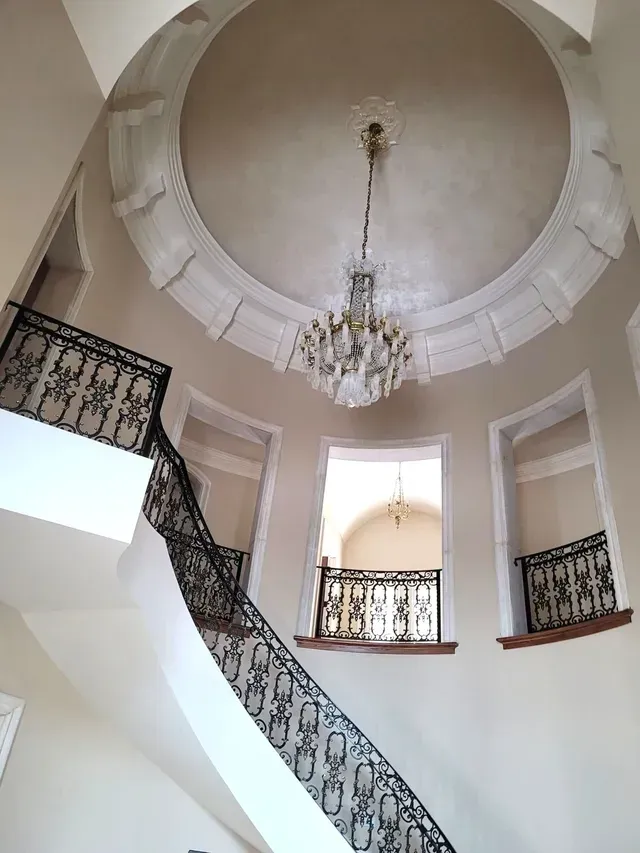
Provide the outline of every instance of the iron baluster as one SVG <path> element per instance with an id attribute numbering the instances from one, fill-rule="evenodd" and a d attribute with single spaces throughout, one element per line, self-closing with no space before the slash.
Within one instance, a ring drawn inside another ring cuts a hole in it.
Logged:
<path id="1" fill-rule="evenodd" d="M 516 562 L 522 571 L 527 628 L 530 633 L 564 627 L 588 621 L 615 612 L 618 607 L 608 549 L 606 533 L 602 531 L 593 535 L 560 547 L 517 558 Z"/>
<path id="2" fill-rule="evenodd" d="M 320 605 L 318 609 L 317 636 L 321 637 L 368 641 L 397 642 L 441 642 L 441 570 L 395 571 L 354 570 L 320 566 Z"/>

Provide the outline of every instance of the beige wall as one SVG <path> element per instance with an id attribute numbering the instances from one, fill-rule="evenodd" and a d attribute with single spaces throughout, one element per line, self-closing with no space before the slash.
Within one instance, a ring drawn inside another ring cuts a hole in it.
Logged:
<path id="1" fill-rule="evenodd" d="M 196 418 L 188 416 L 185 421 L 181 438 L 188 439 L 204 446 L 216 449 L 243 458 L 262 462 L 264 458 L 264 445 L 253 442 L 233 435 L 211 426 Z"/>
<path id="2" fill-rule="evenodd" d="M 343 555 L 343 565 L 348 568 L 362 569 L 407 570 L 442 568 L 442 524 L 440 519 L 424 513 L 413 511 L 397 530 L 393 521 L 386 513 L 370 519 L 354 531 L 344 544 Z"/>
<path id="3" fill-rule="evenodd" d="M 640 4 L 635 0 L 598 0 L 593 30 L 592 46 L 595 64 L 600 81 L 604 104 L 613 133 L 619 158 L 622 165 L 626 188 L 634 215 L 637 228 L 640 221 L 640 114 L 637 108 L 637 83 L 640 76 L 640 56 L 638 50 L 640 38 Z"/>
<path id="4" fill-rule="evenodd" d="M 321 435 L 383 439 L 452 433 L 453 562 L 458 653 L 451 657 L 368 656 L 296 650 L 301 662 L 390 759 L 444 827 L 457 849 L 485 853 L 596 853 L 609 846 L 622 853 L 636 853 L 640 829 L 635 793 L 640 752 L 640 682 L 637 651 L 640 637 L 639 624 L 561 644 L 505 653 L 495 640 L 499 629 L 487 423 L 544 398 L 588 367 L 591 371 L 623 561 L 632 605 L 640 601 L 640 528 L 637 511 L 640 476 L 640 405 L 625 335 L 625 324 L 639 301 L 640 250 L 633 232 L 629 232 L 627 249 L 575 309 L 573 319 L 564 326 L 556 325 L 530 343 L 508 354 L 503 365 L 486 365 L 433 379 L 427 388 L 410 383 L 370 409 L 352 412 L 335 406 L 297 374 L 276 375 L 270 365 L 222 341 L 216 342 L 165 293 L 156 292 L 121 223 L 113 219 L 104 133 L 95 133 L 87 152 L 87 182 L 84 211 L 90 255 L 96 272 L 77 323 L 175 365 L 164 411 L 165 423 L 171 425 L 182 384 L 186 381 L 229 406 L 285 427 L 258 605 L 274 627 L 290 643 L 295 627 Z"/>
<path id="5" fill-rule="evenodd" d="M 523 462 L 527 462 L 547 457 L 589 443 L 590 437 L 588 421 L 585 412 L 581 411 L 571 417 L 566 419 L 523 440 L 514 446 L 514 461 L 516 465 Z"/>
<path id="6" fill-rule="evenodd" d="M 176 784 L 126 742 L 115 731 L 90 712 L 78 694 L 42 650 L 18 613 L 0 604 L 0 691 L 26 699 L 26 707 L 0 787 L 0 849 L 5 853 L 154 853 L 186 853 L 187 849 L 241 853 L 250 849 L 189 798 Z"/>
<path id="7" fill-rule="evenodd" d="M 256 505 L 259 481 L 229 473 L 201 464 L 196 465 L 211 480 L 211 488 L 205 511 L 205 519 L 216 542 L 227 547 L 250 551 L 251 532 Z"/>
<path id="8" fill-rule="evenodd" d="M 594 488 L 595 469 L 592 464 L 577 469 L 541 479 L 516 484 L 518 522 L 520 537 L 520 550 L 522 554 L 530 554 L 572 542 L 598 532 L 601 528 L 597 513 Z"/>
<path id="9" fill-rule="evenodd" d="M 86 138 L 98 116 L 104 99 L 60 0 L 5 0 L 0 6 L 0 108 L 2 116 L 2 132 L 0 140 L 0 195 L 2 210 L 0 222 L 0 253 L 2 257 L 2 273 L 0 279 L 0 306 L 8 298 L 67 181 Z"/>

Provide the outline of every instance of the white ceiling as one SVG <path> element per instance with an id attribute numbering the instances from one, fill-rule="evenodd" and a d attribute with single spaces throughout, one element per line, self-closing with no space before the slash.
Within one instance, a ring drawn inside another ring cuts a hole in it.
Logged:
<path id="1" fill-rule="evenodd" d="M 355 529 L 371 517 L 384 513 L 392 495 L 398 472 L 398 464 L 394 462 L 367 462 L 330 458 L 328 462 L 323 511 L 323 515 L 331 520 L 332 525 L 345 540 Z M 440 515 L 442 510 L 441 458 L 402 462 L 402 478 L 406 499 L 414 510 Z"/>

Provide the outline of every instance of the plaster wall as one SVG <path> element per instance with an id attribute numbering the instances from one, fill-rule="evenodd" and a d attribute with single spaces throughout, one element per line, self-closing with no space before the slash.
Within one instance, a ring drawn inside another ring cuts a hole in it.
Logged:
<path id="1" fill-rule="evenodd" d="M 0 277 L 0 306 L 8 298 L 71 173 L 82 147 L 103 105 L 104 98 L 60 0 L 5 0 L 0 6 L 0 106 L 3 116 L 0 146 L 0 196 L 2 203 L 0 222 L 0 248 L 2 256 L 2 273 Z"/>
<path id="2" fill-rule="evenodd" d="M 223 471 L 199 463 L 198 468 L 211 480 L 211 488 L 205 511 L 205 519 L 216 542 L 221 545 L 246 551 L 250 551 L 251 531 L 256 505 L 259 481 Z"/>
<path id="3" fill-rule="evenodd" d="M 637 82 L 640 75 L 640 57 L 638 51 L 640 36 L 640 5 L 634 0 L 598 0 L 593 28 L 592 47 L 595 63 L 600 81 L 603 99 L 615 141 L 619 160 L 622 165 L 626 188 L 637 226 L 640 218 L 640 116 L 637 107 Z"/>
<path id="4" fill-rule="evenodd" d="M 637 649 L 640 636 L 638 624 L 569 642 L 505 653 L 495 641 L 499 628 L 487 423 L 550 395 L 586 368 L 591 371 L 606 464 L 631 603 L 640 597 L 640 529 L 637 523 L 637 493 L 640 480 L 640 405 L 624 329 L 639 300 L 640 249 L 634 231 L 628 232 L 626 251 L 575 309 L 573 319 L 510 353 L 502 365 L 486 365 L 435 379 L 427 388 L 411 382 L 367 411 L 346 411 L 312 390 L 301 374 L 275 374 L 269 364 L 225 343 L 208 340 L 202 326 L 181 309 L 169 294 L 156 292 L 121 223 L 113 219 L 104 133 L 95 131 L 85 152 L 87 178 L 83 215 L 95 274 L 77 321 L 79 325 L 171 363 L 175 369 L 163 412 L 166 425 L 171 425 L 182 384 L 187 382 L 231 407 L 285 427 L 258 605 L 285 641 L 294 634 L 321 435 L 378 439 L 402 438 L 451 433 L 455 612 L 459 647 L 455 656 L 429 657 L 368 656 L 296 650 L 302 663 L 387 756 L 440 822 L 457 849 L 490 853 L 598 853 L 604 847 L 636 853 L 640 832 L 635 790 L 640 749 L 640 684 Z"/>
<path id="5" fill-rule="evenodd" d="M 105 95 L 109 92 L 124 67 L 143 44 L 159 27 L 192 4 L 183 0 L 130 0 L 126 3 L 96 3 L 89 0 L 63 0 L 67 11 Z M 530 0 L 531 5 L 536 4 L 558 16 L 588 39 L 591 33 L 595 0 Z M 226 9 L 238 5 L 238 0 L 218 0 Z"/>
<path id="6" fill-rule="evenodd" d="M 520 534 L 520 552 L 525 555 L 567 544 L 597 532 L 602 528 L 597 515 L 594 489 L 595 469 L 593 465 L 587 465 L 577 469 L 541 479 L 516 484 L 518 522 Z"/>
<path id="7" fill-rule="evenodd" d="M 590 443 L 589 424 L 584 410 L 522 440 L 514 446 L 514 461 L 516 465 L 522 463 L 540 459 L 560 453 Z"/>
<path id="8" fill-rule="evenodd" d="M 244 439 L 212 426 L 192 416 L 187 416 L 181 438 L 187 439 L 208 448 L 212 448 L 246 459 L 262 462 L 264 458 L 264 445 Z"/>
<path id="9" fill-rule="evenodd" d="M 442 527 L 441 520 L 425 513 L 413 511 L 407 520 L 401 522 L 400 527 L 396 529 L 393 520 L 387 516 L 386 512 L 369 520 L 354 531 L 344 544 L 343 559 L 344 567 L 356 569 L 379 569 L 395 571 L 442 568 Z"/>
<path id="10" fill-rule="evenodd" d="M 343 554 L 344 542 L 340 532 L 330 516 L 324 516 L 322 524 L 322 540 L 319 551 L 318 560 L 318 566 L 322 557 L 328 557 L 330 567 L 341 568 L 345 567 Z"/>
<path id="11" fill-rule="evenodd" d="M 242 853 L 253 850 L 203 810 L 169 778 L 131 746 L 107 724 L 92 714 L 74 689 L 46 655 L 18 613 L 0 603 L 0 686 L 3 690 L 26 699 L 26 706 L 0 788 L 0 850 L 33 853 L 82 853 L 87 850 L 102 853 L 170 853 L 192 849 Z"/>

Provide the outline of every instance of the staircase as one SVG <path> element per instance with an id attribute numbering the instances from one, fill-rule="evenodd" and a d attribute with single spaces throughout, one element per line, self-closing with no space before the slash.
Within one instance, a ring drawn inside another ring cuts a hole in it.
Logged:
<path id="1" fill-rule="evenodd" d="M 28 309 L 16 306 L 17 313 L 0 353 L 0 407 L 130 452 L 149 457 L 154 463 L 143 506 L 147 521 L 163 538 L 184 602 L 197 619 L 198 632 L 220 671 L 249 716 L 299 782 L 354 850 L 381 853 L 454 853 L 452 845 L 411 789 L 357 726 L 342 713 L 290 653 L 237 582 L 233 564 L 213 540 L 195 499 L 185 463 L 167 438 L 158 415 L 171 370 L 165 366 Z"/>

